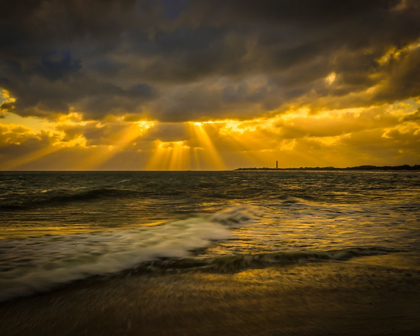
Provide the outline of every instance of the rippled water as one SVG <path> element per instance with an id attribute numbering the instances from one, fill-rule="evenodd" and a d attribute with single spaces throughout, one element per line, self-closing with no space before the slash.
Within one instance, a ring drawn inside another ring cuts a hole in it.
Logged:
<path id="1" fill-rule="evenodd" d="M 133 269 L 150 268 L 152 263 L 174 268 L 209 268 L 221 271 L 253 265 L 277 264 L 314 260 L 347 260 L 355 256 L 378 255 L 402 252 L 416 264 L 420 249 L 420 174 L 413 172 L 343 172 L 234 171 L 230 172 L 98 172 L 0 173 L 0 300 L 48 289 L 57 284 L 96 275 L 108 274 Z"/>

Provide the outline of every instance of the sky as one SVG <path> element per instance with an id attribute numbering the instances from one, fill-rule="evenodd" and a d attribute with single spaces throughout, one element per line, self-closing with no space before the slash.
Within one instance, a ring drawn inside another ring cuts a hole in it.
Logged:
<path id="1" fill-rule="evenodd" d="M 276 167 L 295 167 L 420 164 L 420 2 L 416 0 L 356 0 L 348 1 L 326 0 L 149 0 L 145 1 L 77 0 L 24 0 L 3 2 L 0 12 L 0 170 L 219 170 L 243 167 Z"/>

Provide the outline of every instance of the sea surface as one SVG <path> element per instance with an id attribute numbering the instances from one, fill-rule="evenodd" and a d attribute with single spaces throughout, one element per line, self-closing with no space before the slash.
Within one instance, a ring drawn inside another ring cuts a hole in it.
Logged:
<path id="1" fill-rule="evenodd" d="M 251 268 L 278 267 L 294 264 L 337 262 L 377 263 L 398 269 L 420 270 L 420 176 L 419 172 L 259 171 L 192 172 L 0 172 L 0 301 L 12 301 L 18 298 L 47 292 L 72 282 L 94 277 L 105 278 L 121 273 L 142 272 L 185 271 L 231 273 Z"/>

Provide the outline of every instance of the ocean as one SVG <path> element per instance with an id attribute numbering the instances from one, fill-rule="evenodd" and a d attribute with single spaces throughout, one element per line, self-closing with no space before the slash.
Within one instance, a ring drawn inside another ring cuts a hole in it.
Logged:
<path id="1" fill-rule="evenodd" d="M 252 334 L 271 335 L 308 333 L 313 334 L 343 333 L 374 334 L 378 319 L 388 316 L 383 332 L 417 334 L 420 329 L 420 174 L 415 172 L 311 171 L 234 171 L 204 172 L 187 171 L 179 172 L 0 172 L 0 314 L 0 334 L 21 335 L 31 330 L 32 334 L 76 334 L 96 332 L 103 334 L 125 333 L 130 334 L 209 334 L 223 330 L 222 334 Z M 321 312 L 336 304 L 332 319 L 323 326 Z M 100 318 L 97 312 L 110 302 L 113 308 Z M 386 311 L 365 310 L 379 300 L 377 306 Z M 43 303 L 55 312 L 43 313 Z M 94 307 L 90 310 L 82 314 L 79 307 Z M 55 324 L 48 323 L 46 319 L 55 315 Z M 194 323 L 205 324 L 206 328 L 193 327 Z M 75 323 L 88 317 L 90 322 Z M 120 311 L 125 311 L 124 317 L 117 318 Z M 101 318 L 108 323 L 97 323 Z M 301 315 L 304 322 L 295 319 Z"/>

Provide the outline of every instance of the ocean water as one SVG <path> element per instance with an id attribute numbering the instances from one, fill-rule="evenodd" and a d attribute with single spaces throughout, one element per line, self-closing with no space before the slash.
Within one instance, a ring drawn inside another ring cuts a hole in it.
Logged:
<path id="1" fill-rule="evenodd" d="M 46 292 L 74 281 L 95 277 L 107 277 L 124 272 L 161 272 L 167 270 L 207 272 L 236 272 L 247 268 L 309 263 L 340 262 L 381 262 L 380 256 L 399 256 L 386 259 L 387 267 L 420 269 L 420 174 L 416 172 L 228 171 L 220 172 L 0 172 L 0 301 L 8 301 L 42 292 Z"/>

